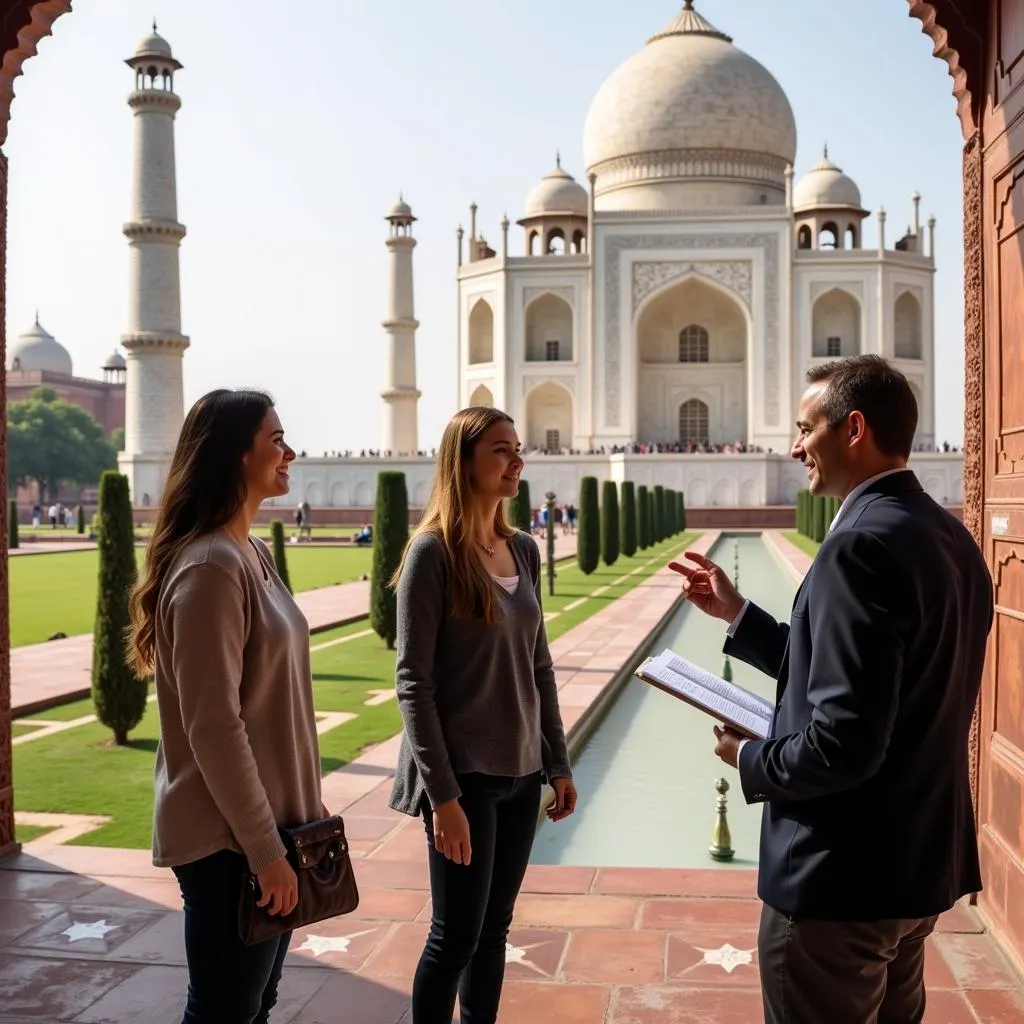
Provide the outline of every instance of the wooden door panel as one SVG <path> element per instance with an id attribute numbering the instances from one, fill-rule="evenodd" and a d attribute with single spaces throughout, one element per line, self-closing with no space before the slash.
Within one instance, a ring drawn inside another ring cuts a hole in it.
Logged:
<path id="1" fill-rule="evenodd" d="M 994 469 L 997 476 L 1024 472 L 1024 300 L 1024 153 L 1020 153 L 1015 161 L 1006 167 L 993 181 L 993 206 L 997 261 L 993 278 L 998 287 L 996 306 L 998 310 L 999 373 L 998 416 Z M 1021 142 L 1011 135 L 1008 139 L 1010 151 Z"/>
<path id="2" fill-rule="evenodd" d="M 1024 32 L 1024 0 L 998 0 L 995 4 L 996 20 L 993 85 L 994 89 L 993 101 L 995 106 L 1001 109 L 1003 125 L 1010 124 L 1024 107 Z"/>

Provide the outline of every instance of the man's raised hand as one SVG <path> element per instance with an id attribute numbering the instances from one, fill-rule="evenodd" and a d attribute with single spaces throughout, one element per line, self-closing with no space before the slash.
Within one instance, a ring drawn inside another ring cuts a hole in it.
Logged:
<path id="1" fill-rule="evenodd" d="M 672 561 L 668 567 L 682 576 L 682 587 L 685 597 L 701 611 L 709 616 L 732 622 L 743 607 L 744 600 L 727 575 L 719 566 L 705 556 L 689 549 L 683 554 L 683 558 L 693 564 Z"/>

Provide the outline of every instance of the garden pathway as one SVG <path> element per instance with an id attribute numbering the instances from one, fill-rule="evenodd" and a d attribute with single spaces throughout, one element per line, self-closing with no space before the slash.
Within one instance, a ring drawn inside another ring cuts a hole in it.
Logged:
<path id="1" fill-rule="evenodd" d="M 532 866 L 517 906 L 506 954 L 507 972 L 500 1024 L 748 1024 L 761 1019 L 756 953 L 757 904 L 754 871 L 732 869 L 682 870 Z M 148 852 L 47 844 L 45 837 L 0 867 L 0 1024 L 161 1024 L 179 1018 L 186 984 L 179 891 L 170 872 L 152 867 Z M 429 922 L 430 909 L 422 825 L 387 809 L 398 744 L 396 736 L 324 779 L 325 801 L 344 816 L 362 898 L 356 913 L 296 933 L 272 1020 L 281 1024 L 407 1024 L 411 977 Z M 929 941 L 926 968 L 930 1024 L 1011 1024 L 1024 1018 L 1024 989 L 970 907 L 958 904 Z M 552 643 L 565 725 L 576 723 L 671 608 L 679 594 L 678 577 L 664 569 Z M 707 551 L 716 535 L 706 533 L 693 547 Z"/>
<path id="2" fill-rule="evenodd" d="M 89 695 L 91 683 L 92 635 L 88 634 L 14 648 L 11 653 L 11 698 L 13 715 L 25 714 Z M 309 622 L 311 632 L 320 632 L 365 617 L 369 610 L 369 581 L 358 581 L 299 593 L 296 600 Z M 577 536 L 558 533 L 555 543 L 555 561 L 574 556 Z M 542 559 L 546 559 L 546 543 L 538 538 Z"/>

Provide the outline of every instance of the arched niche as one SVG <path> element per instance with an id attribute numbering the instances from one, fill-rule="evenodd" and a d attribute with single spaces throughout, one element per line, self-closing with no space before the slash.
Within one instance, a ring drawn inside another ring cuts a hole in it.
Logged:
<path id="1" fill-rule="evenodd" d="M 565 447 L 571 447 L 573 438 L 573 399 L 567 389 L 551 381 L 546 381 L 533 388 L 526 397 L 525 408 L 527 432 L 527 444 L 529 448 L 556 452 Z"/>
<path id="2" fill-rule="evenodd" d="M 480 383 L 473 391 L 470 397 L 469 406 L 476 406 L 493 407 L 494 403 L 492 391 L 485 385 Z"/>
<path id="3" fill-rule="evenodd" d="M 920 304 L 915 296 L 910 292 L 903 292 L 896 301 L 894 311 L 894 353 L 897 358 L 920 360 L 922 356 L 922 313 Z"/>
<path id="4" fill-rule="evenodd" d="M 804 224 L 798 229 L 797 238 L 797 248 L 803 250 L 810 250 L 813 246 L 812 230 L 809 225 Z"/>
<path id="5" fill-rule="evenodd" d="M 812 314 L 812 357 L 817 358 L 839 358 L 861 354 L 861 307 L 857 299 L 848 292 L 839 288 L 833 288 L 820 296 L 814 303 Z"/>
<path id="6" fill-rule="evenodd" d="M 573 357 L 573 337 L 574 329 L 572 308 L 566 300 L 552 293 L 545 293 L 530 303 L 526 311 L 525 326 L 526 335 L 525 358 L 531 362 L 571 361 Z"/>
<path id="7" fill-rule="evenodd" d="M 343 482 L 336 482 L 331 485 L 330 496 L 330 503 L 332 507 L 347 507 L 349 502 L 349 490 L 347 484 Z"/>
<path id="8" fill-rule="evenodd" d="M 316 481 L 312 481 L 307 486 L 305 490 L 305 499 L 311 506 L 315 507 L 322 506 L 323 502 L 323 490 L 320 482 Z"/>
<path id="9" fill-rule="evenodd" d="M 837 225 L 833 222 L 827 222 L 820 228 L 818 239 L 818 248 L 823 249 L 832 250 L 840 248 L 841 234 Z"/>
<path id="10" fill-rule="evenodd" d="M 469 364 L 482 364 L 494 362 L 494 317 L 492 308 L 486 300 L 481 298 L 477 300 L 470 313 L 469 322 Z"/>
<path id="11" fill-rule="evenodd" d="M 699 398 L 692 398 L 680 404 L 678 412 L 679 441 L 684 444 L 691 442 L 699 443 L 708 441 L 710 436 L 710 410 L 708 404 Z"/>

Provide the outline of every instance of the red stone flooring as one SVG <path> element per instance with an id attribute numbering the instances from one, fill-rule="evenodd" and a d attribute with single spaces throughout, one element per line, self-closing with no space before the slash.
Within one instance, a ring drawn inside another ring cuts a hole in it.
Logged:
<path id="1" fill-rule="evenodd" d="M 755 874 L 728 868 L 685 870 L 537 866 L 530 868 L 510 934 L 500 1024 L 751 1024 L 762 1019 L 757 970 Z M 179 895 L 171 873 L 150 866 L 148 852 L 37 844 L 0 866 L 0 1024 L 170 1024 L 180 1019 L 186 983 Z M 296 933 L 272 1022 L 278 1024 L 408 1024 L 408 992 L 429 919 L 424 832 L 418 821 L 390 812 L 387 803 L 398 738 L 383 743 L 324 780 L 325 802 L 345 817 L 362 898 L 356 913 Z M 929 1024 L 1019 1024 L 1024 1018 L 1024 985 L 987 934 L 974 910 L 962 904 L 945 916 L 928 946 Z M 577 724 L 620 665 L 671 608 L 679 592 L 675 575 L 664 569 L 553 644 L 565 721 Z M 716 537 L 708 533 L 693 547 L 706 551 Z"/>

